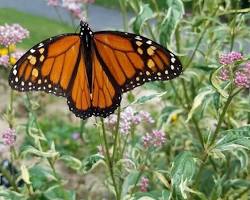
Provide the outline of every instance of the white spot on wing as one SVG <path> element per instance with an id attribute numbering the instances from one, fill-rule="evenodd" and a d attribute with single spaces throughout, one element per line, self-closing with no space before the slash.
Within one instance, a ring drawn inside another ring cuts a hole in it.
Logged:
<path id="1" fill-rule="evenodd" d="M 142 39 L 140 36 L 136 36 L 135 39 L 139 40 L 143 40 Z"/>
<path id="2" fill-rule="evenodd" d="M 15 75 L 17 74 L 17 70 L 15 68 L 13 71 L 14 76 Z"/>
<path id="3" fill-rule="evenodd" d="M 31 49 L 30 52 L 33 53 L 36 51 L 33 49 Z"/>
<path id="4" fill-rule="evenodd" d="M 152 44 L 152 41 L 148 40 L 146 43 L 150 45 Z"/>

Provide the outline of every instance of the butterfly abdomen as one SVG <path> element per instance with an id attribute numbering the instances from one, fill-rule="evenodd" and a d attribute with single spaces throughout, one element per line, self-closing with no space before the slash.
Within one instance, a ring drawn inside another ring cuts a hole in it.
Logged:
<path id="1" fill-rule="evenodd" d="M 88 79 L 89 86 L 91 86 L 92 82 L 92 73 L 93 69 L 92 64 L 92 53 L 93 47 L 92 43 L 93 33 L 88 24 L 84 22 L 81 21 L 80 26 L 80 35 L 81 41 L 83 45 L 82 46 L 82 52 L 83 54 L 86 67 L 86 71 Z M 90 93 L 92 93 L 91 88 L 93 87 L 89 87 L 90 91 Z"/>

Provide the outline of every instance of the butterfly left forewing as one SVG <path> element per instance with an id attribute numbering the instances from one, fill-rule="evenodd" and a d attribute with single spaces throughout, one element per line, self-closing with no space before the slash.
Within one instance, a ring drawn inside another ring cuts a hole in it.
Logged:
<path id="1" fill-rule="evenodd" d="M 104 63 L 104 70 L 110 72 L 112 76 L 120 87 L 122 92 L 128 91 L 147 82 L 151 81 L 160 80 L 167 80 L 172 79 L 180 75 L 182 71 L 182 67 L 180 62 L 178 58 L 172 53 L 165 48 L 149 39 L 144 37 L 129 33 L 106 31 L 96 32 L 94 36 L 95 45 L 98 52 L 100 56 Z"/>
<path id="2" fill-rule="evenodd" d="M 26 53 L 20 58 L 11 70 L 9 77 L 9 83 L 12 88 L 21 91 L 30 91 L 34 90 L 39 91 L 43 91 L 54 94 L 58 96 L 65 96 L 67 95 L 69 83 L 76 63 L 79 52 L 80 46 L 80 39 L 78 35 L 74 34 L 66 34 L 50 38 L 41 42 L 33 47 Z"/>

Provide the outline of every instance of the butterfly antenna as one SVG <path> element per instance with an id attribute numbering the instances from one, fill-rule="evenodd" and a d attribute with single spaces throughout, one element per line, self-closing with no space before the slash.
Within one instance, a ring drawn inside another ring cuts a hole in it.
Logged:
<path id="1" fill-rule="evenodd" d="M 76 33 L 80 26 L 80 24 L 76 27 L 75 32 Z"/>

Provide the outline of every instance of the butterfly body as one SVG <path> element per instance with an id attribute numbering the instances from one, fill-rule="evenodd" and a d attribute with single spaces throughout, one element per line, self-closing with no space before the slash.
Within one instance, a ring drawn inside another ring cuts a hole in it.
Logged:
<path id="1" fill-rule="evenodd" d="M 81 21 L 80 26 L 80 35 L 81 41 L 83 44 L 83 51 L 87 74 L 88 79 L 88 83 L 91 84 L 92 82 L 92 70 L 93 72 L 92 65 L 92 54 L 91 54 L 93 46 L 92 41 L 92 37 L 93 33 L 88 24 Z M 92 92 L 92 87 L 90 87 L 90 92 Z"/>
<path id="2" fill-rule="evenodd" d="M 98 116 L 105 117 L 111 114 L 120 104 L 122 93 L 128 91 L 149 81 L 173 79 L 182 73 L 182 67 L 180 61 L 176 56 L 165 48 L 151 40 L 135 34 L 115 31 L 107 31 L 93 32 L 87 23 L 81 22 L 79 34 L 65 34 L 53 37 L 43 41 L 33 47 L 19 59 L 10 72 L 9 83 L 12 88 L 19 91 L 44 91 L 58 96 L 62 96 L 66 97 L 69 108 L 76 116 L 84 119 L 93 115 Z"/>

